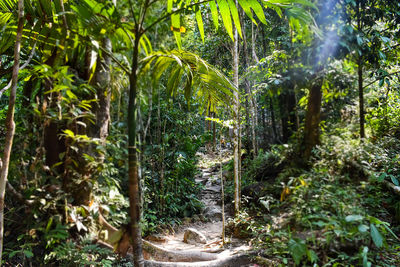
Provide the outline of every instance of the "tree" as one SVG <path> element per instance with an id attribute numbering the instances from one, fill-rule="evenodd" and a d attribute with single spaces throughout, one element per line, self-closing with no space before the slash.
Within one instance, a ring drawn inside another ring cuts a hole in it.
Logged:
<path id="1" fill-rule="evenodd" d="M 18 0 L 18 22 L 15 46 L 14 47 L 14 62 L 13 66 L 10 93 L 9 102 L 6 120 L 6 128 L 7 130 L 3 158 L 3 163 L 0 167 L 0 235 L 0 264 L 3 248 L 4 219 L 4 211 L 5 189 L 7 180 L 10 157 L 13 141 L 15 130 L 15 126 L 14 117 L 17 85 L 18 81 L 18 77 L 20 65 L 20 56 L 21 44 L 24 22 L 24 0 Z"/>
<path id="2" fill-rule="evenodd" d="M 190 96 L 194 85 L 200 86 L 203 91 L 202 98 L 207 101 L 222 101 L 230 98 L 231 91 L 235 91 L 235 87 L 220 73 L 194 55 L 180 51 L 173 51 L 169 53 L 151 53 L 151 41 L 145 34 L 163 20 L 171 18 L 172 29 L 179 48 L 181 47 L 181 22 L 180 15 L 194 11 L 201 36 L 204 40 L 204 34 L 201 9 L 207 6 L 210 8 L 214 23 L 218 25 L 219 13 L 229 36 L 233 39 L 232 20 L 240 36 L 241 32 L 237 8 L 232 0 L 204 1 L 183 1 L 175 4 L 172 0 L 168 1 L 166 9 L 161 16 L 156 17 L 152 14 L 153 10 L 166 7 L 156 1 L 144 0 L 138 1 L 135 7 L 131 1 L 118 2 L 118 9 L 109 1 L 69 1 L 65 8 L 63 1 L 39 3 L 37 7 L 29 6 L 29 23 L 34 23 L 36 18 L 44 22 L 33 25 L 37 30 L 29 34 L 41 45 L 41 52 L 42 63 L 46 63 L 53 68 L 57 68 L 66 63 L 65 59 L 75 57 L 68 54 L 69 48 L 76 47 L 76 37 L 85 45 L 85 57 L 89 57 L 92 49 L 99 53 L 105 62 L 109 58 L 129 75 L 128 133 L 130 215 L 131 219 L 130 230 L 132 238 L 135 265 L 140 267 L 143 263 L 141 244 L 140 215 L 140 205 L 139 162 L 137 152 L 138 104 L 139 91 L 138 82 L 148 66 L 152 66 L 160 74 L 170 66 L 173 70 L 168 80 L 167 87 L 170 93 L 174 93 L 181 81 L 181 77 L 186 77 L 185 84 L 185 93 Z M 252 1 L 238 1 L 246 14 L 253 19 L 252 10 L 261 21 L 265 23 L 263 8 L 257 0 Z M 105 38 L 104 33 L 117 36 L 115 39 L 108 35 L 111 40 L 111 47 L 117 47 L 127 53 L 130 57 L 127 64 L 118 60 L 117 53 L 111 50 L 106 46 L 99 45 Z M 293 2 L 305 3 L 305 1 L 280 1 L 276 3 L 266 3 L 265 6 L 280 10 L 281 4 L 290 6 Z M 61 89 L 52 88 L 52 78 L 46 80 L 48 92 L 53 93 L 54 100 L 61 96 Z M 51 135 L 56 143 L 60 134 L 59 127 L 49 128 L 46 132 L 47 136 Z M 67 128 L 62 134 L 67 146 L 76 134 Z M 59 169 L 68 177 L 68 170 L 64 169 L 64 165 L 69 166 L 70 161 L 65 160 Z M 7 27 L 7 34 L 13 35 L 13 27 Z M 55 151 L 55 159 L 65 151 Z M 175 61 L 169 65 L 165 62 L 171 58 Z M 53 14 L 60 14 L 61 20 L 57 20 Z M 48 154 L 54 146 L 47 146 Z M 49 23 L 54 23 L 55 27 L 47 27 Z M 64 68 L 65 77 L 71 81 Z M 67 185 L 69 180 L 65 179 L 62 184 Z M 50 163 L 51 159 L 50 154 L 46 157 Z M 39 34 L 42 28 L 45 33 Z M 103 105 L 107 106 L 107 98 Z M 52 97 L 47 100 L 51 103 Z M 45 76 L 49 77 L 50 71 Z M 99 118 L 105 124 L 105 120 Z"/>
<path id="3" fill-rule="evenodd" d="M 386 77 L 390 76 L 385 65 L 387 54 L 391 52 L 390 41 L 395 36 L 398 31 L 394 25 L 399 20 L 396 14 L 399 10 L 399 6 L 392 1 L 382 0 L 378 1 L 352 0 L 343 4 L 343 19 L 346 23 L 344 30 L 347 34 L 347 48 L 356 53 L 349 53 L 348 57 L 352 59 L 357 65 L 357 77 L 359 104 L 359 134 L 361 139 L 365 138 L 365 113 L 364 92 L 370 84 L 365 85 L 364 82 L 367 78 L 365 74 L 371 68 L 375 70 L 372 75 L 376 76 L 378 80 L 385 80 Z"/>

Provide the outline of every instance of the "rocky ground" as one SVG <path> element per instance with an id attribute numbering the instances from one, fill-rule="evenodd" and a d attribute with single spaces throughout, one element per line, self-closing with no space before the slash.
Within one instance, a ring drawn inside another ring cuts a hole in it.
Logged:
<path id="1" fill-rule="evenodd" d="M 231 153 L 227 150 L 223 150 L 215 154 L 199 154 L 200 158 L 199 166 L 200 174 L 196 176 L 195 181 L 204 186 L 199 198 L 204 203 L 204 209 L 202 213 L 191 218 L 186 218 L 181 226 L 171 232 L 157 235 L 158 236 L 149 237 L 151 242 L 165 249 L 176 251 L 201 250 L 211 252 L 220 252 L 229 256 L 251 249 L 245 241 L 228 237 L 225 241 L 226 245 L 223 245 L 222 238 L 222 218 L 221 177 L 220 165 L 223 165 L 231 159 Z M 225 212 L 226 219 L 233 215 Z M 228 203 L 228 207 L 232 205 Z"/>

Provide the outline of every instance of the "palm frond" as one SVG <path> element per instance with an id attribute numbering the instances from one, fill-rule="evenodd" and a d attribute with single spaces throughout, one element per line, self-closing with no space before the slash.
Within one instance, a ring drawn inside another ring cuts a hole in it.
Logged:
<path id="1" fill-rule="evenodd" d="M 157 83 L 163 73 L 169 72 L 167 84 L 167 93 L 169 97 L 174 97 L 178 92 L 178 88 L 182 85 L 185 97 L 188 103 L 193 96 L 202 101 L 206 101 L 208 105 L 214 105 L 222 103 L 229 107 L 233 102 L 233 92 L 237 90 L 228 78 L 219 71 L 197 55 L 193 53 L 180 50 L 174 50 L 170 51 L 161 51 L 152 53 L 141 61 L 141 72 L 151 72 L 153 83 Z"/>

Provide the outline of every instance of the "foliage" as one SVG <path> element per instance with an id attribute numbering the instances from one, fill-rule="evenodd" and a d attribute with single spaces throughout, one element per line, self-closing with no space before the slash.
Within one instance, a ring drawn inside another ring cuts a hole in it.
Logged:
<path id="1" fill-rule="evenodd" d="M 383 88 L 379 90 L 375 99 L 373 100 L 375 108 L 371 110 L 370 114 L 366 117 L 371 127 L 373 134 L 378 137 L 387 136 L 395 136 L 400 139 L 400 123 L 398 119 L 400 115 L 400 92 L 397 87 L 397 86 L 391 90 L 389 86 L 387 88 Z"/>
<path id="2" fill-rule="evenodd" d="M 275 181 L 275 185 L 265 185 L 263 190 L 267 195 L 261 198 L 258 204 L 253 204 L 251 211 L 246 220 L 253 227 L 245 227 L 247 234 L 251 234 L 254 227 L 262 226 L 256 235 L 252 235 L 255 242 L 264 249 L 266 254 L 277 255 L 276 259 L 283 265 L 289 264 L 289 258 L 293 258 L 293 264 L 298 265 L 304 264 L 357 265 L 370 266 L 377 263 L 391 265 L 399 261 L 394 252 L 400 241 L 396 234 L 398 230 L 398 221 L 391 215 L 396 206 L 398 197 L 382 189 L 378 183 L 384 179 L 391 181 L 391 177 L 396 177 L 399 173 L 392 163 L 397 160 L 397 155 L 389 152 L 397 150 L 389 140 L 378 144 L 366 143 L 360 145 L 357 141 L 352 141 L 346 131 L 340 135 L 325 137 L 323 146 L 318 148 L 315 152 L 314 164 L 310 170 L 291 171 L 293 176 L 284 175 L 285 168 Z M 280 185 L 284 198 L 275 195 L 275 199 L 269 198 L 271 190 L 285 180 L 284 186 Z M 381 170 L 391 170 L 392 174 L 387 174 Z M 259 159 L 255 159 L 253 164 L 258 164 Z M 288 177 L 282 181 L 282 175 Z M 381 202 L 386 203 L 383 208 Z M 250 163 L 249 170 L 253 167 Z M 263 210 L 268 215 L 263 215 Z"/>
<path id="3" fill-rule="evenodd" d="M 45 257 L 45 264 L 56 264 L 59 266 L 111 266 L 116 259 L 109 249 L 102 248 L 95 244 L 92 244 L 89 239 L 83 239 L 81 244 L 76 244 L 75 242 L 69 241 L 63 243 L 55 247 L 54 250 Z"/>

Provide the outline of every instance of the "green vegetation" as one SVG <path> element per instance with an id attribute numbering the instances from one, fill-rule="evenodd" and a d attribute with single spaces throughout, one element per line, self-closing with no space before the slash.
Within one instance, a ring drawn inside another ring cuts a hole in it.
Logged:
<path id="1" fill-rule="evenodd" d="M 182 227 L 200 227 L 207 235 L 212 221 L 221 218 L 219 207 L 224 206 L 227 220 L 223 219 L 224 237 L 206 245 L 219 245 L 228 253 L 231 246 L 248 245 L 251 251 L 240 254 L 246 262 L 266 266 L 400 266 L 400 77 L 399 53 L 400 35 L 400 3 L 387 0 L 206 0 L 81 0 L 0 0 L 0 222 L 0 266 L 163 266 L 153 260 L 197 261 L 211 256 L 204 253 L 158 257 L 156 249 L 141 237 L 163 239 L 164 232 L 177 236 Z M 234 255 L 223 259 L 222 254 L 213 254 L 214 264 L 224 266 L 236 261 Z M 201 247 L 214 253 L 209 247 Z"/>

